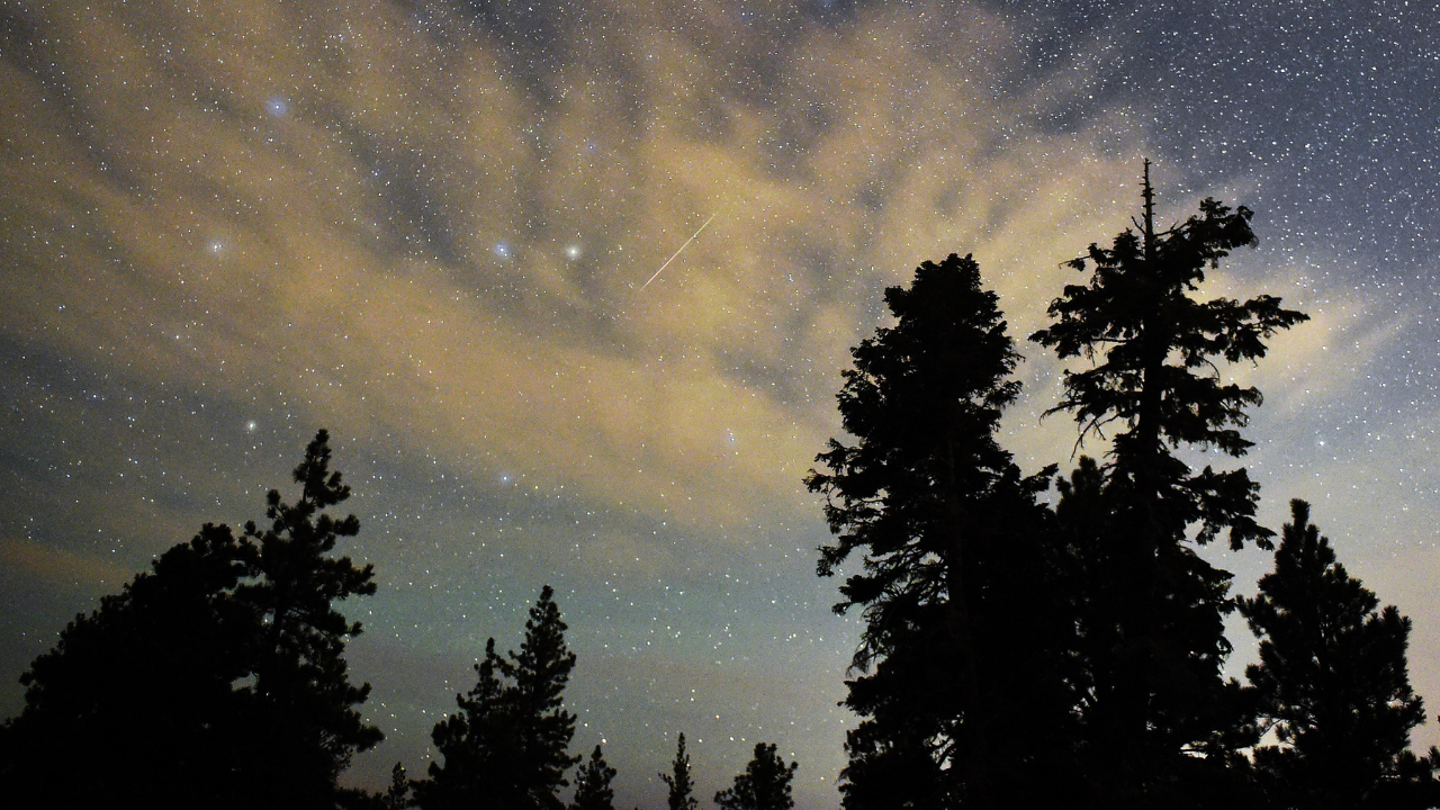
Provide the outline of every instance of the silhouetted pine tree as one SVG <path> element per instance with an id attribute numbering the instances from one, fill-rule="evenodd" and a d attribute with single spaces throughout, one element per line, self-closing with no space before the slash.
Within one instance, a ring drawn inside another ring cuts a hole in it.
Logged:
<path id="1" fill-rule="evenodd" d="M 856 347 L 838 399 L 843 426 L 857 441 L 852 446 L 833 439 L 806 481 L 811 490 L 826 495 L 826 517 L 837 540 L 821 549 L 818 573 L 831 576 L 853 553 L 862 556 L 862 566 L 843 583 L 837 613 L 859 605 L 867 622 L 853 666 L 864 674 L 849 682 L 847 704 L 863 721 L 847 738 L 849 757 L 842 788 L 848 810 L 890 806 L 981 807 L 1043 804 L 1055 795 L 1046 792 L 1063 780 L 1070 701 L 1063 655 L 1073 647 L 1073 621 L 1056 609 L 1059 552 L 1046 535 L 1047 513 L 1035 503 L 1053 468 L 1025 478 L 995 439 L 1002 410 L 1020 391 L 1010 376 L 1018 359 L 993 293 L 982 289 L 978 264 L 952 254 L 942 264 L 922 263 L 910 288 L 889 288 L 884 297 L 897 322 Z"/>
<path id="2" fill-rule="evenodd" d="M 346 639 L 361 632 L 331 609 L 332 600 L 374 592 L 370 568 L 356 569 L 347 558 L 329 558 L 337 537 L 354 535 L 359 525 L 353 515 L 337 522 L 322 511 L 349 496 L 338 474 L 329 472 L 328 434 L 319 431 L 294 475 L 304 485 L 300 504 L 290 508 L 272 490 L 267 514 L 278 523 L 273 533 L 250 530 L 238 541 L 228 527 L 207 524 L 191 542 L 170 548 L 117 595 L 104 597 L 99 610 L 71 621 L 54 650 L 38 658 L 21 680 L 28 686 L 26 710 L 0 733 L 0 782 L 18 806 L 278 807 L 329 808 L 350 795 L 335 784 L 352 751 L 366 749 L 382 738 L 378 729 L 364 725 L 356 708 L 369 689 L 349 685 L 342 656 Z M 285 610 L 277 610 L 273 594 L 287 593 Z"/>
<path id="3" fill-rule="evenodd" d="M 443 760 L 429 765 L 430 780 L 416 784 L 418 805 L 429 810 L 485 806 L 509 810 L 557 810 L 564 806 L 557 791 L 568 784 L 563 773 L 580 759 L 566 752 L 574 731 L 575 716 L 563 709 L 563 692 L 576 659 L 564 642 L 566 626 L 553 599 L 553 590 L 545 585 L 535 606 L 530 609 L 520 653 L 512 651 L 503 657 L 496 652 L 493 638 L 488 640 L 484 659 L 476 665 L 477 683 L 467 695 L 457 695 L 458 711 L 436 724 L 431 736 Z"/>
<path id="4" fill-rule="evenodd" d="M 601 746 L 597 745 L 593 750 L 589 759 L 580 767 L 576 777 L 576 790 L 569 810 L 613 810 L 614 795 L 611 783 L 617 772 L 607 764 L 603 757 Z"/>
<path id="5" fill-rule="evenodd" d="M 693 795 L 694 785 L 691 775 L 690 759 L 686 751 L 685 734 L 679 733 L 677 741 L 677 749 L 673 760 L 671 774 L 659 774 L 660 779 L 667 785 L 667 810 L 697 810 L 698 801 Z"/>
<path id="6" fill-rule="evenodd" d="M 1408 750 L 1410 730 L 1424 721 L 1423 702 L 1409 686 L 1406 653 L 1410 623 L 1393 605 L 1376 612 L 1380 601 L 1340 564 L 1328 542 L 1309 521 L 1309 504 L 1294 499 L 1291 523 L 1285 526 L 1273 572 L 1262 577 L 1257 597 L 1240 600 L 1240 610 L 1260 640 L 1260 662 L 1246 668 L 1266 727 L 1273 729 L 1280 745 L 1264 745 L 1253 752 L 1257 767 L 1266 777 L 1277 807 L 1299 810 L 1351 810 L 1432 807 L 1438 798 L 1429 765 Z"/>
<path id="7" fill-rule="evenodd" d="M 522 791 L 512 781 L 519 756 L 516 723 L 504 686 L 495 670 L 501 656 L 496 652 L 494 638 L 489 638 L 483 658 L 475 665 L 478 681 L 466 695 L 457 695 L 458 712 L 448 715 L 433 728 L 432 739 L 444 762 L 432 762 L 428 769 L 430 779 L 416 782 L 416 798 L 419 806 L 428 810 L 443 810 L 474 806 L 493 800 L 498 807 L 524 807 Z"/>
<path id="8" fill-rule="evenodd" d="M 1085 745 L 1094 758 L 1085 794 L 1094 805 L 1137 807 L 1226 799 L 1235 785 L 1229 769 L 1245 766 L 1235 751 L 1249 741 L 1237 684 L 1223 680 L 1220 666 L 1231 648 L 1222 633 L 1230 575 L 1196 556 L 1186 532 L 1196 526 L 1196 542 L 1205 544 L 1226 530 L 1233 549 L 1252 541 L 1269 548 L 1271 533 L 1253 520 L 1257 489 L 1244 470 L 1194 472 L 1171 451 L 1187 445 L 1240 457 L 1250 445 L 1237 430 L 1248 422 L 1247 408 L 1261 403 L 1260 391 L 1223 381 L 1215 363 L 1259 360 L 1266 352 L 1265 339 L 1307 318 L 1264 294 L 1243 303 L 1221 298 L 1201 302 L 1192 297 L 1210 270 L 1234 248 L 1254 244 L 1250 210 L 1204 200 L 1199 215 L 1160 233 L 1154 227 L 1154 196 L 1146 164 L 1140 232 L 1124 231 L 1108 249 L 1094 245 L 1070 266 L 1091 273 L 1087 285 L 1069 285 L 1048 309 L 1055 323 L 1031 337 L 1065 357 L 1091 358 L 1090 369 L 1065 372 L 1065 399 L 1051 411 L 1071 410 L 1082 425 L 1081 438 L 1114 426 L 1113 449 L 1104 473 L 1100 508 L 1071 509 L 1103 518 L 1086 529 L 1081 622 L 1088 691 L 1078 705 L 1086 723 Z"/>
<path id="9" fill-rule="evenodd" d="M 413 785 L 407 774 L 406 769 L 398 762 L 392 767 L 391 782 L 386 792 L 377 796 L 372 804 L 379 810 L 403 810 L 414 806 L 413 797 Z"/>
<path id="10" fill-rule="evenodd" d="M 756 743 L 752 760 L 748 764 L 745 772 L 736 776 L 731 788 L 717 792 L 713 800 L 723 810 L 790 810 L 793 806 L 791 783 L 799 763 L 793 762 L 787 766 L 778 755 L 775 744 Z"/>
<path id="11" fill-rule="evenodd" d="M 360 622 L 349 622 L 333 605 L 337 600 L 374 594 L 373 566 L 358 567 L 347 557 L 330 556 L 339 538 L 357 535 L 360 524 L 353 514 L 337 520 L 324 510 L 349 498 L 350 490 L 339 472 L 331 472 L 327 433 L 322 430 L 307 448 L 305 459 L 294 471 L 294 480 L 303 486 L 300 499 L 293 505 L 282 502 L 279 491 L 269 491 L 265 528 L 247 522 L 245 536 L 255 553 L 246 561 L 253 578 L 237 588 L 236 596 L 255 608 L 265 629 L 257 649 L 254 734 L 246 759 L 248 766 L 266 777 L 264 788 L 273 804 L 324 805 L 340 773 L 348 766 L 354 752 L 370 749 L 384 737 L 378 728 L 366 725 L 356 707 L 367 699 L 371 686 L 350 684 L 343 652 L 346 639 L 362 632 Z"/>

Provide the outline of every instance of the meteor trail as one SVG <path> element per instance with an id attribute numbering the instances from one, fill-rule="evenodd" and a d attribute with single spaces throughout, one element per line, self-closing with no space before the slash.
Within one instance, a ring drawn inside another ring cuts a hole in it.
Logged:
<path id="1" fill-rule="evenodd" d="M 641 291 L 657 278 L 663 271 L 710 223 L 717 214 L 713 213 L 688 240 L 687 239 L 663 265 L 645 282 L 640 289 Z"/>

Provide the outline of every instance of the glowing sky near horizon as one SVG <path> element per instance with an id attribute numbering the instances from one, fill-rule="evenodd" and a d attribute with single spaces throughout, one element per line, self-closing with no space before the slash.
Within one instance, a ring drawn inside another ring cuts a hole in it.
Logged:
<path id="1" fill-rule="evenodd" d="M 1026 340 L 1071 274 L 1060 264 L 1128 225 L 1143 157 L 1153 159 L 1163 219 L 1178 220 L 1206 195 L 1253 208 L 1260 247 L 1235 256 L 1212 281 L 1215 294 L 1276 293 L 1314 319 L 1279 339 L 1260 368 L 1234 370 L 1267 394 L 1249 429 L 1266 522 L 1277 529 L 1291 497 L 1304 497 L 1350 571 L 1413 619 L 1411 682 L 1440 707 L 1440 620 L 1430 586 L 1440 575 L 1440 298 L 1440 99 L 1440 15 L 1431 3 L 1191 2 L 502 2 L 443 0 L 88 2 L 0 3 L 0 269 L 6 316 L 0 323 L 0 477 L 0 716 L 22 706 L 18 676 L 66 623 L 203 524 L 257 518 L 317 428 L 327 427 L 363 530 L 349 552 L 376 565 L 379 594 L 347 607 L 367 628 L 349 649 L 353 675 L 375 686 L 365 711 L 389 739 L 356 761 L 350 780 L 379 787 L 396 759 L 422 774 L 432 725 L 470 683 L 486 637 L 517 647 L 525 610 L 546 582 L 555 587 L 579 661 L 567 698 L 581 720 L 574 751 L 603 742 L 617 777 L 617 806 L 662 806 L 661 771 L 685 732 L 705 801 L 741 768 L 758 740 L 801 762 L 795 789 L 801 810 L 833 805 L 847 715 L 836 706 L 858 625 L 829 613 L 837 583 L 814 576 L 815 548 L 827 538 L 818 503 L 800 481 L 838 424 L 833 401 L 850 348 L 884 322 L 881 291 L 951 252 L 974 254 L 1020 341 L 1026 396 L 1008 417 L 1005 441 L 1026 471 L 1070 459 L 1074 424 L 1037 415 L 1055 401 L 1059 365 Z M 1218 555 L 1246 593 L 1269 562 L 1250 551 Z M 1433 720 L 1417 732 L 1422 746 L 1440 743 Z"/>

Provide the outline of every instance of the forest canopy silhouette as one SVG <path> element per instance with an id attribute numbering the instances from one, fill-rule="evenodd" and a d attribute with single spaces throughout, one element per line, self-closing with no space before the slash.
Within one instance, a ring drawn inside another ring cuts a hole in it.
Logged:
<path id="1" fill-rule="evenodd" d="M 858 610 L 864 623 L 843 702 L 860 720 L 848 734 L 840 790 L 844 808 L 1423 808 L 1440 806 L 1440 751 L 1411 752 L 1408 736 L 1425 714 L 1407 679 L 1408 620 L 1349 575 L 1298 499 L 1280 534 L 1258 523 L 1259 485 L 1238 462 L 1252 445 L 1243 432 L 1263 393 L 1226 379 L 1225 365 L 1262 362 L 1274 337 L 1308 319 L 1273 296 L 1200 299 L 1202 283 L 1235 250 L 1255 244 L 1251 210 L 1206 199 L 1185 222 L 1158 229 L 1147 162 L 1135 226 L 1068 263 L 1080 279 L 1059 292 L 1033 341 L 1067 362 L 1061 399 L 1045 412 L 1074 416 L 1077 439 L 1104 438 L 1106 453 L 1026 474 L 999 440 L 1000 418 L 1024 394 L 1014 374 L 1022 357 L 972 255 L 922 262 L 909 285 L 884 292 L 893 321 L 855 347 L 837 399 L 845 434 L 822 449 L 805 484 L 821 497 L 833 539 L 819 549 L 818 574 L 843 577 L 835 612 Z M 63 630 L 57 644 L 23 673 L 26 707 L 0 729 L 0 783 L 16 806 L 613 809 L 615 772 L 601 747 L 572 753 L 576 717 L 563 698 L 576 659 L 552 588 L 541 588 L 518 651 L 500 652 L 491 637 L 474 667 L 475 682 L 431 732 L 437 757 L 418 779 L 397 762 L 389 790 L 378 794 L 340 786 L 340 774 L 383 736 L 360 715 L 371 686 L 350 682 L 344 648 L 363 628 L 340 613 L 339 603 L 376 593 L 376 572 L 345 557 L 340 544 L 360 531 L 358 519 L 332 511 L 350 496 L 321 429 L 294 470 L 295 502 L 270 491 L 262 520 L 234 530 L 210 523 Z M 774 743 L 757 743 L 749 766 L 712 799 L 723 810 L 788 810 L 797 762 L 785 763 Z M 1249 599 L 1232 595 L 1233 576 L 1198 552 L 1213 541 L 1274 552 L 1273 567 Z M 684 733 L 678 733 L 671 772 L 656 775 L 669 810 L 698 808 Z M 1238 611 L 1260 643 L 1244 684 L 1223 672 L 1233 646 L 1223 622 Z M 1189 449 L 1212 450 L 1232 460 L 1225 468 L 1191 468 Z"/>

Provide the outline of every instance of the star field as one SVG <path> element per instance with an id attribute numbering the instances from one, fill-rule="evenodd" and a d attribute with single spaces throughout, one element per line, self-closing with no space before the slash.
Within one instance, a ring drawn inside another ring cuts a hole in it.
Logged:
<path id="1" fill-rule="evenodd" d="M 0 481 L 0 715 L 14 715 L 24 700 L 16 678 L 66 624 L 205 523 L 255 519 L 319 427 L 327 428 L 363 530 L 348 552 L 375 565 L 379 593 L 345 608 L 367 628 L 349 647 L 352 673 L 375 687 L 365 711 L 388 741 L 357 759 L 348 781 L 378 788 L 396 760 L 423 774 L 432 725 L 470 685 L 487 636 L 513 648 L 540 586 L 553 584 L 579 661 L 566 698 L 580 720 L 573 751 L 603 742 L 617 776 L 617 806 L 659 807 L 676 732 L 686 733 L 702 799 L 727 784 L 761 740 L 798 762 L 797 806 L 832 807 L 848 717 L 837 705 L 859 624 L 831 613 L 836 584 L 813 574 L 826 526 L 801 478 L 838 425 L 833 401 L 850 348 L 884 322 L 882 293 L 925 260 L 973 252 L 1018 338 L 1033 332 L 1071 274 L 1061 263 L 1123 228 L 1137 211 L 1141 159 L 1155 160 L 1162 220 L 1179 220 L 1205 195 L 1253 208 L 1260 247 L 1237 254 L 1209 281 L 1213 295 L 1277 294 L 1314 320 L 1277 339 L 1260 367 L 1226 369 L 1266 392 L 1248 432 L 1266 523 L 1278 529 L 1290 498 L 1303 497 L 1349 570 L 1415 621 L 1409 661 L 1416 691 L 1440 702 L 1440 623 L 1428 585 L 1440 576 L 1440 182 L 1440 13 L 1429 3 L 851 2 L 463 2 L 459 0 L 149 3 L 14 0 L 0 5 L 0 243 L 6 316 L 0 323 Z M 1075 428 L 1061 416 L 1038 420 L 1057 395 L 1061 369 L 1040 347 L 1021 341 L 1025 394 L 1007 418 L 1005 442 L 1026 472 L 1069 460 Z M 1264 554 L 1217 552 L 1244 593 L 1269 566 Z M 1422 747 L 1440 743 L 1433 720 L 1417 732 Z M 1237 634 L 1236 674 L 1250 649 Z"/>

